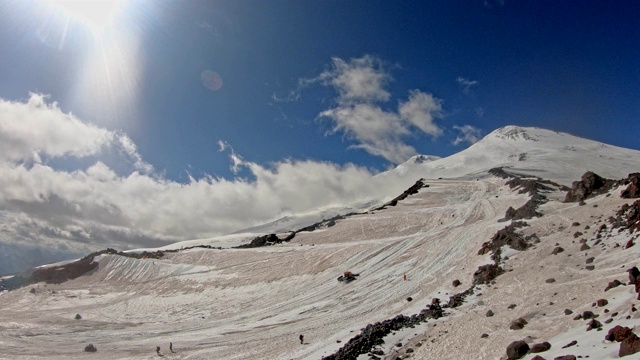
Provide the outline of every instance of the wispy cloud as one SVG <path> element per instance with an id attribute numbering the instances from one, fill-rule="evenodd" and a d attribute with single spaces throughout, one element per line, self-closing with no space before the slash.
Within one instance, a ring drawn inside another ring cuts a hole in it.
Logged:
<path id="1" fill-rule="evenodd" d="M 371 54 L 347 61 L 339 58 L 333 58 L 329 68 L 315 78 L 303 80 L 301 83 L 306 86 L 317 83 L 332 87 L 338 94 L 335 100 L 335 106 L 320 113 L 320 117 L 330 119 L 333 123 L 332 133 L 341 132 L 357 143 L 351 147 L 363 149 L 373 155 L 380 156 L 394 163 L 399 163 L 416 154 L 416 150 L 404 142 L 405 137 L 421 133 L 436 137 L 442 134 L 442 129 L 433 121 L 442 115 L 442 102 L 431 94 L 412 89 L 407 100 L 399 103 L 397 111 L 382 109 L 381 104 L 388 102 L 392 95 L 385 89 L 392 79 L 384 62 Z"/>
<path id="2" fill-rule="evenodd" d="M 478 81 L 474 80 L 470 80 L 463 77 L 458 77 L 456 80 L 457 82 L 462 88 L 463 93 L 468 94 L 470 93 L 472 87 L 478 84 Z"/>
<path id="3" fill-rule="evenodd" d="M 454 145 L 458 145 L 465 142 L 471 144 L 478 142 L 482 137 L 482 133 L 481 129 L 475 127 L 470 125 L 466 125 L 462 126 L 454 126 L 453 128 L 459 133 L 456 138 L 452 143 Z"/>
<path id="4" fill-rule="evenodd" d="M 62 111 L 53 103 L 48 103 L 44 96 L 34 94 L 25 103 L 0 100 L 0 241 L 0 246 L 7 249 L 39 247 L 42 254 L 79 254 L 109 246 L 120 249 L 161 245 L 180 240 L 203 238 L 235 231 L 276 219 L 282 216 L 330 206 L 349 204 L 399 193 L 416 179 L 401 181 L 391 176 L 377 177 L 368 169 L 351 164 L 343 165 L 313 161 L 285 160 L 266 166 L 242 159 L 224 140 L 217 143 L 221 151 L 230 151 L 230 160 L 235 170 L 244 169 L 250 173 L 249 179 L 239 178 L 230 180 L 209 176 L 197 179 L 190 176 L 188 183 L 174 182 L 154 172 L 137 151 L 134 142 L 124 134 L 97 127 Z M 130 171 L 118 173 L 99 158 L 113 147 L 121 150 L 114 153 L 134 165 Z M 57 168 L 47 158 L 69 158 L 96 159 L 91 165 L 70 170 Z M 406 102 L 412 104 L 406 116 L 430 109 L 426 100 L 417 93 Z M 376 121 L 385 115 L 378 108 L 360 109 L 346 107 L 361 116 L 371 110 L 370 119 L 359 119 L 355 122 Z M 388 148 L 383 150 L 403 152 L 402 143 L 394 143 L 400 149 Z M 377 143 L 373 140 L 365 142 L 378 152 Z M 403 135 L 407 129 L 401 126 L 395 132 Z M 382 120 L 378 126 L 385 127 L 390 120 Z M 395 123 L 402 123 L 396 113 Z M 36 156 L 46 161 L 36 162 Z"/>

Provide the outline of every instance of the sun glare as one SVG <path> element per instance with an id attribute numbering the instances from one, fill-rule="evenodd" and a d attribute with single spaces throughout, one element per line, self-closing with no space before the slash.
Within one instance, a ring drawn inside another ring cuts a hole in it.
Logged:
<path id="1" fill-rule="evenodd" d="M 61 11 L 71 19 L 78 21 L 95 33 L 101 33 L 109 24 L 118 10 L 124 0 L 47 0 L 53 7 Z"/>

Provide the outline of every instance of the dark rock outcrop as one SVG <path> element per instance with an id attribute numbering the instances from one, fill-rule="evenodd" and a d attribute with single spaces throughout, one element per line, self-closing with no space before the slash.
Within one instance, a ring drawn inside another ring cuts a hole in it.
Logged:
<path id="1" fill-rule="evenodd" d="M 291 232 L 288 236 L 282 239 L 275 234 L 271 234 L 255 237 L 251 242 L 247 244 L 242 244 L 234 248 L 254 248 L 258 247 L 269 246 L 282 243 L 283 242 L 287 242 L 295 237 L 295 232 Z"/>
<path id="2" fill-rule="evenodd" d="M 483 243 L 481 248 L 478 252 L 479 255 L 483 255 L 488 253 L 492 254 L 491 258 L 497 264 L 500 260 L 501 248 L 506 245 L 515 250 L 522 251 L 526 250 L 529 246 L 527 239 L 521 235 L 515 232 L 516 228 L 520 225 L 521 222 L 515 222 L 496 232 L 490 241 Z"/>
<path id="3" fill-rule="evenodd" d="M 622 222 L 621 227 L 628 229 L 630 233 L 632 233 L 637 230 L 640 230 L 640 199 L 630 205 L 626 204 L 622 205 L 620 209 L 617 213 L 618 216 L 622 217 Z"/>
<path id="4" fill-rule="evenodd" d="M 407 198 L 408 196 L 413 195 L 418 193 L 421 188 L 429 187 L 429 185 L 425 183 L 426 179 L 419 179 L 416 183 L 406 190 L 400 195 L 388 202 L 382 206 L 374 209 L 375 210 L 382 210 L 389 206 L 396 206 L 398 202 L 403 200 Z"/>
<path id="5" fill-rule="evenodd" d="M 505 271 L 497 265 L 493 264 L 487 264 L 479 267 L 473 275 L 473 283 L 474 285 L 491 283 L 490 282 Z"/>
<path id="6" fill-rule="evenodd" d="M 97 348 L 92 344 L 88 344 L 84 349 L 85 352 L 97 352 Z"/>
<path id="7" fill-rule="evenodd" d="M 567 202 L 578 202 L 600 194 L 602 194 L 612 189 L 616 185 L 616 181 L 603 178 L 596 174 L 590 171 L 589 171 L 582 175 L 581 181 L 573 182 L 571 189 L 568 191 L 564 201 Z"/>
<path id="8" fill-rule="evenodd" d="M 624 185 L 628 185 L 626 189 L 622 191 L 621 196 L 623 198 L 640 198 L 640 173 L 631 173 L 627 179 L 621 180 Z"/>

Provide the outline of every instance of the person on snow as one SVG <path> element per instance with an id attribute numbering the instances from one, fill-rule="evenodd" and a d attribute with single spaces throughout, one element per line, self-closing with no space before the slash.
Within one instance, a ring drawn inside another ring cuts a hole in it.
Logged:
<path id="1" fill-rule="evenodd" d="M 172 342 L 170 342 L 169 348 L 172 353 L 176 353 L 173 351 L 172 345 Z"/>
<path id="2" fill-rule="evenodd" d="M 304 342 L 304 335 L 300 334 L 302 335 L 299 335 L 299 338 L 302 345 Z"/>
<path id="3" fill-rule="evenodd" d="M 156 350 L 157 355 L 161 356 L 160 352 L 160 348 L 161 349 L 159 345 L 158 347 L 157 345 Z"/>

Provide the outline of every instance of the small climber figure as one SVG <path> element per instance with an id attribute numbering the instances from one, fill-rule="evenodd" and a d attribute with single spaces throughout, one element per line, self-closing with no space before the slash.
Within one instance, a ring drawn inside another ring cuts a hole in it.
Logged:
<path id="1" fill-rule="evenodd" d="M 170 342 L 169 348 L 172 353 L 176 353 L 173 351 L 172 345 L 172 342 Z"/>
<path id="2" fill-rule="evenodd" d="M 159 345 L 158 347 L 157 345 L 156 350 L 157 355 L 161 356 L 160 352 L 160 348 L 161 349 Z"/>
<path id="3" fill-rule="evenodd" d="M 304 335 L 301 334 L 299 337 L 301 344 L 305 343 L 304 342 Z"/>
<path id="4" fill-rule="evenodd" d="M 405 273 L 403 276 L 403 280 L 406 281 L 407 279 L 407 277 Z"/>

